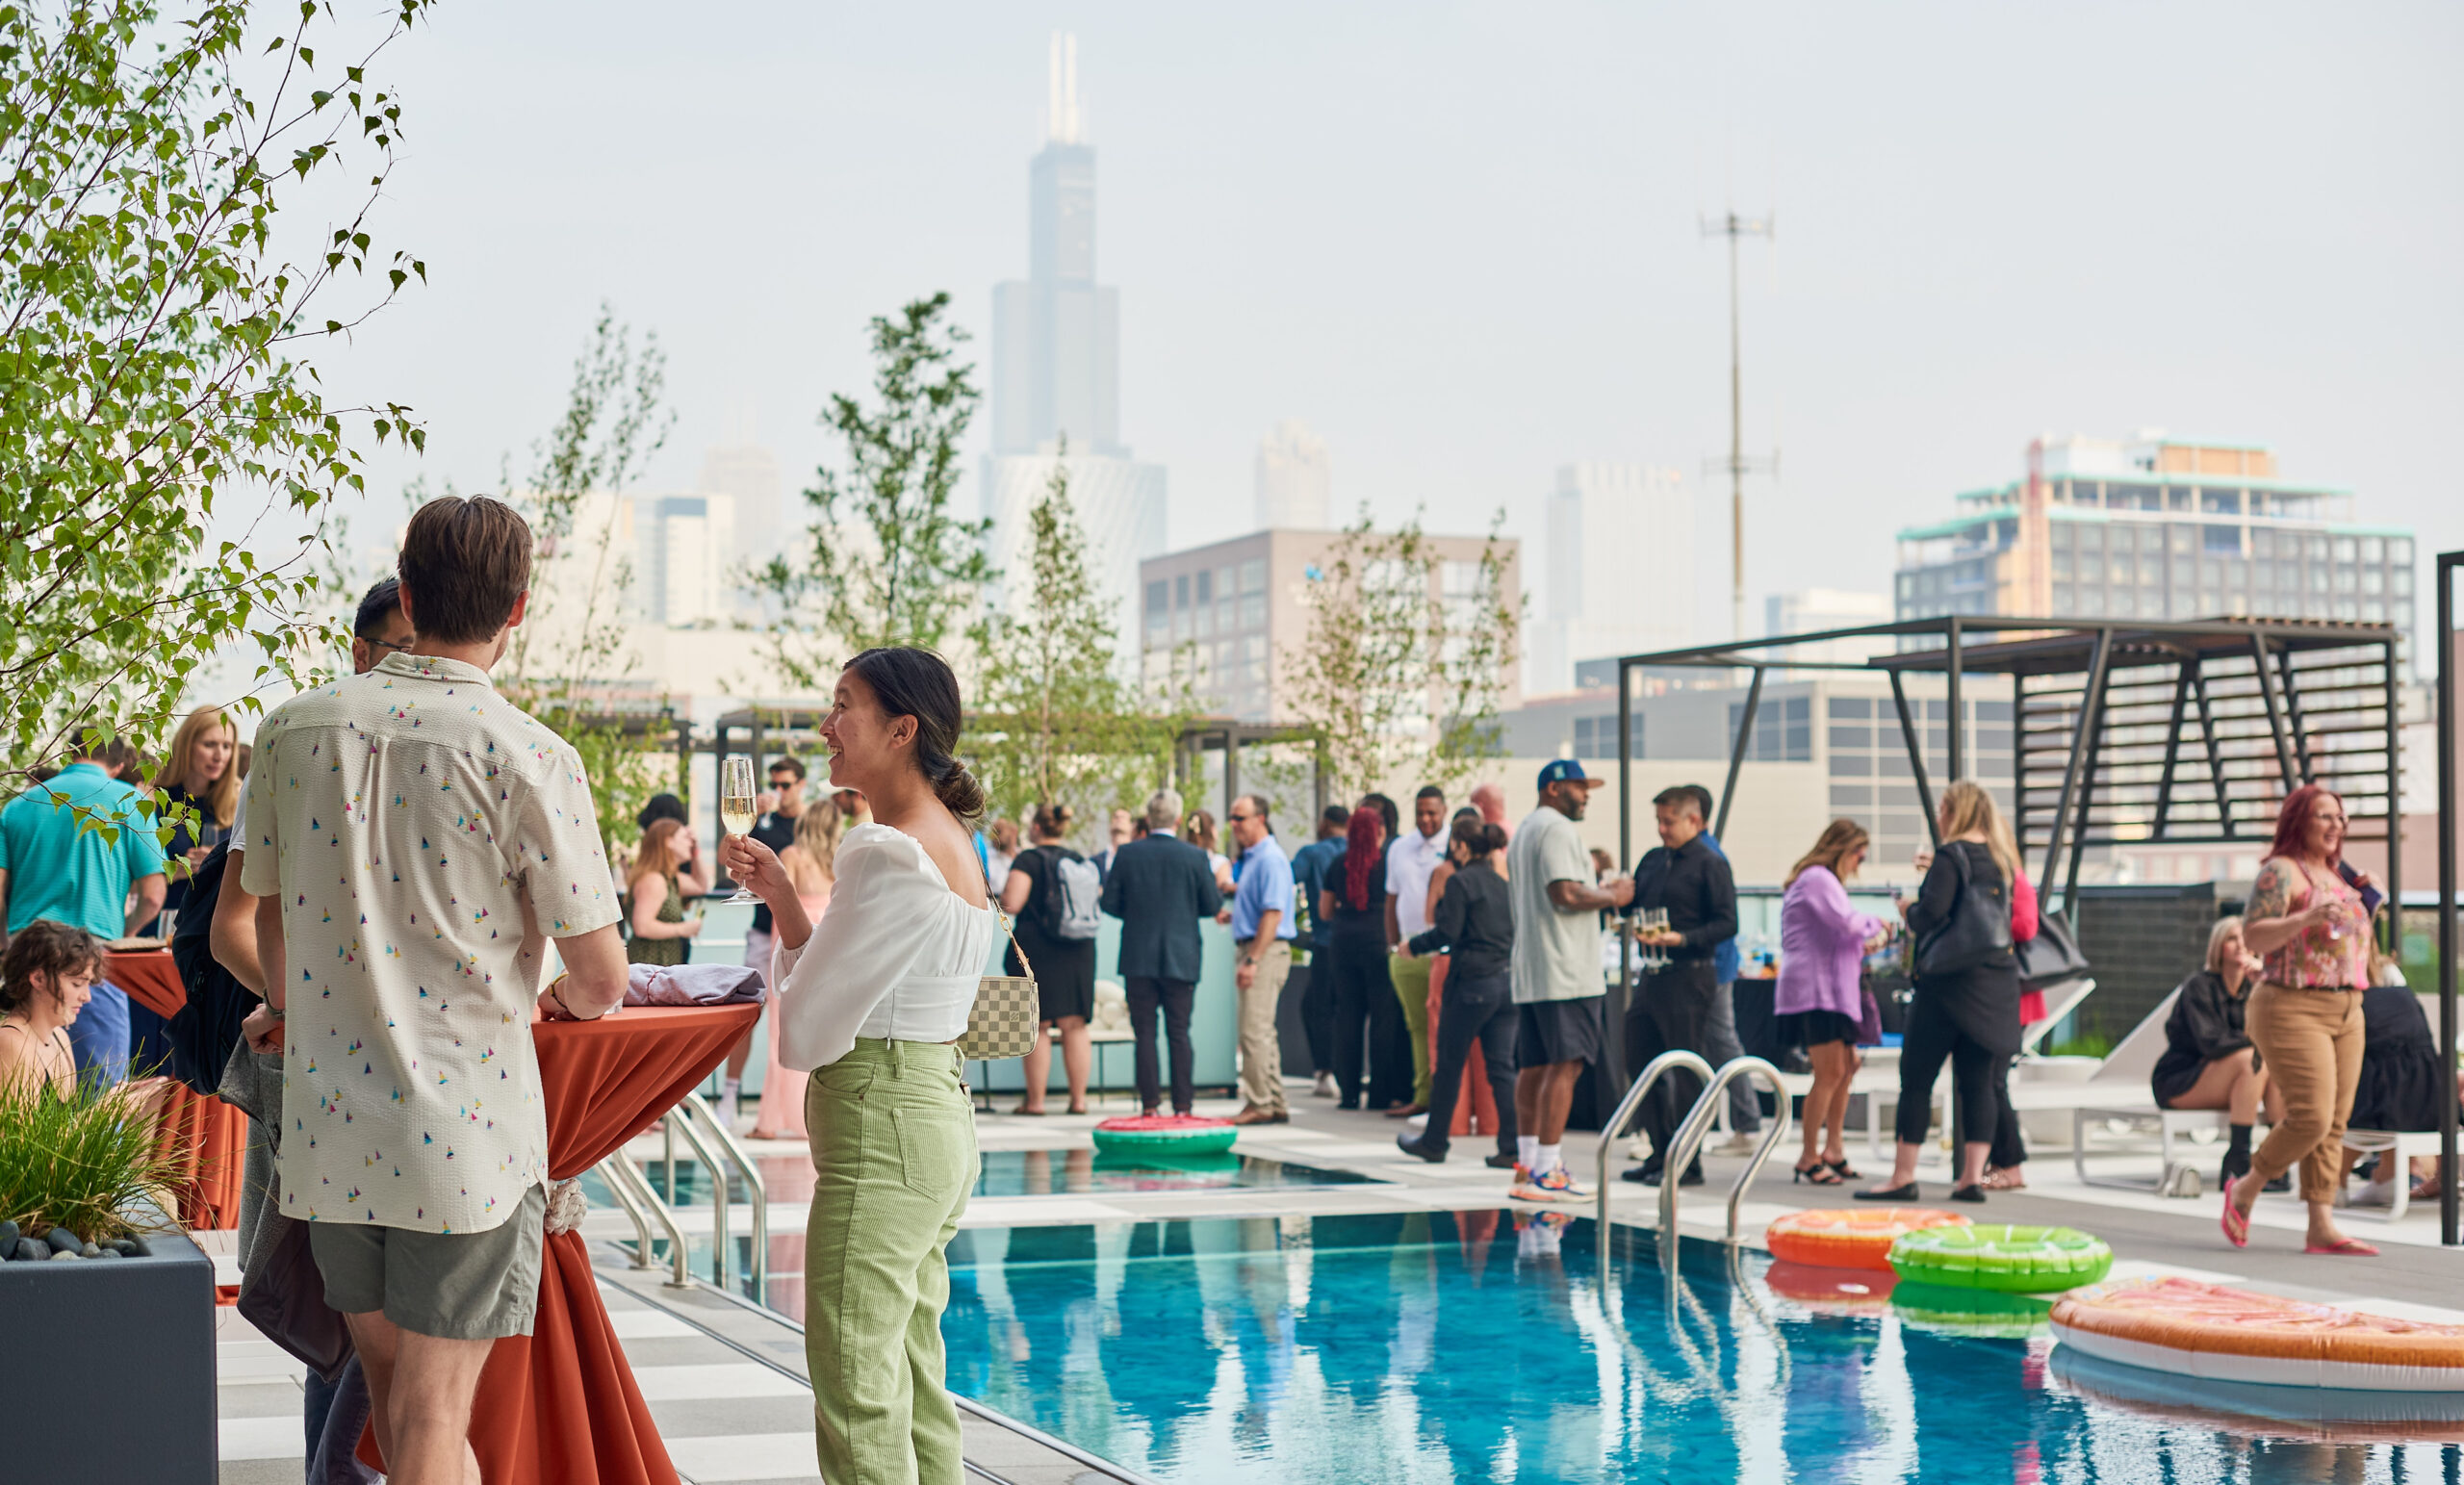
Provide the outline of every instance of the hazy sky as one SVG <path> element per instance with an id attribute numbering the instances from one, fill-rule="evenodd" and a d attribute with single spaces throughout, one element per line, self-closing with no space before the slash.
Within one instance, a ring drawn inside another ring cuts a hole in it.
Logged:
<path id="1" fill-rule="evenodd" d="M 390 63 L 406 94 L 407 147 L 382 228 L 427 259 L 431 281 L 329 361 L 344 388 L 414 403 L 430 429 L 425 473 L 481 488 L 556 415 L 571 360 L 600 298 L 667 343 L 679 427 L 650 485 L 689 486 L 730 413 L 753 415 L 795 489 L 832 448 L 812 419 L 826 393 L 863 385 L 865 318 L 942 288 L 981 336 L 995 280 L 1024 276 L 1027 160 L 1039 145 L 1048 34 L 1073 30 L 1099 175 L 1099 276 L 1121 291 L 1122 436 L 1168 470 L 1173 547 L 1248 529 L 1254 443 L 1278 418 L 1305 418 L 1330 444 L 1337 503 L 1467 529 L 1502 504 L 1527 540 L 1554 467 L 1580 458 L 1678 467 L 1704 501 L 1706 621 L 1725 627 L 1725 491 L 1702 467 L 1727 445 L 1725 265 L 1699 214 L 1776 208 L 1779 245 L 1746 250 L 1747 442 L 1784 447 L 1783 479 L 1750 485 L 1749 579 L 1756 596 L 1793 586 L 1886 587 L 1893 527 L 1944 513 L 1951 493 L 2014 477 L 2032 435 L 2147 428 L 2272 445 L 2287 475 L 2352 485 L 2365 519 L 2413 523 L 2428 550 L 2464 545 L 2454 436 L 2464 375 L 2464 12 L 2451 5 L 1727 6 L 548 4 L 447 2 Z M 376 486 L 390 493 L 413 469 L 389 460 Z"/>

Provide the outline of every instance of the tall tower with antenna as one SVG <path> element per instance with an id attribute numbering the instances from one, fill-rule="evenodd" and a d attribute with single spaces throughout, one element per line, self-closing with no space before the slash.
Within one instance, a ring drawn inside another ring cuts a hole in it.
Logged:
<path id="1" fill-rule="evenodd" d="M 1755 236 L 1776 240 L 1776 214 L 1768 213 L 1758 218 L 1744 217 L 1731 209 L 1718 219 L 1705 219 L 1701 224 L 1703 235 L 1726 237 L 1728 245 L 1731 360 L 1730 387 L 1732 424 L 1729 455 L 1724 462 L 1714 461 L 1707 467 L 1727 470 L 1732 486 L 1732 639 L 1741 641 L 1745 637 L 1744 478 L 1749 472 L 1777 472 L 1779 460 L 1777 448 L 1768 460 L 1746 458 L 1742 430 L 1742 383 L 1738 273 L 1738 244 L 1741 238 Z"/>

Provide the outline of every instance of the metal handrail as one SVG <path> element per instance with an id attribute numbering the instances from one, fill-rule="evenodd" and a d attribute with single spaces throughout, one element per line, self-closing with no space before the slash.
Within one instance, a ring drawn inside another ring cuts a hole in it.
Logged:
<path id="1" fill-rule="evenodd" d="M 651 1188 L 647 1179 L 620 1151 L 603 1166 L 613 1178 L 629 1186 L 636 1199 L 666 1230 L 671 1246 L 672 1276 L 665 1282 L 668 1287 L 686 1289 L 694 1287 L 689 1267 L 688 1243 L 673 1212 Z"/>
<path id="2" fill-rule="evenodd" d="M 1600 1249 L 1606 1254 L 1605 1235 L 1609 1224 L 1609 1167 L 1613 1144 L 1624 1133 L 1640 1103 L 1659 1078 L 1675 1067 L 1688 1067 L 1707 1082 L 1715 1072 L 1706 1059 L 1689 1050 L 1678 1049 L 1660 1053 L 1636 1078 L 1603 1129 L 1598 1148 L 1597 1219 L 1603 1239 Z"/>
<path id="3" fill-rule="evenodd" d="M 648 1217 L 635 1200 L 629 1186 L 607 1168 L 609 1164 L 627 1159 L 620 1153 L 602 1162 L 599 1170 L 603 1181 L 609 1189 L 612 1200 L 630 1219 L 637 1233 L 637 1243 L 632 1267 L 645 1269 L 654 1267 L 651 1252 L 653 1241 Z"/>
<path id="4" fill-rule="evenodd" d="M 687 1093 L 680 1106 L 705 1124 L 746 1184 L 751 1207 L 752 1245 L 749 1275 L 757 1295 L 767 1298 L 766 1281 L 769 1239 L 766 1181 L 749 1152 L 697 1094 Z M 725 1195 L 725 1187 L 714 1181 L 717 1196 Z"/>
<path id="5" fill-rule="evenodd" d="M 1709 1079 L 1700 1098 L 1671 1139 L 1669 1149 L 1663 1153 L 1659 1224 L 1663 1241 L 1675 1236 L 1680 1181 L 1708 1132 L 1729 1084 L 1745 1075 L 1760 1076 L 1776 1095 L 1777 1110 L 1763 1140 L 1749 1159 L 1731 1191 L 1728 1205 L 1727 1237 L 1735 1242 L 1742 1197 L 1777 1145 L 1785 1138 L 1790 1122 L 1790 1096 L 1776 1067 L 1764 1060 L 1745 1055 L 1726 1063 Z"/>
<path id="6" fill-rule="evenodd" d="M 730 1206 L 726 1169 L 695 1123 L 680 1107 L 669 1111 L 662 1123 L 684 1139 L 712 1184 L 712 1237 L 716 1282 L 724 1288 L 732 1282 L 733 1257 L 729 1221 Z"/>

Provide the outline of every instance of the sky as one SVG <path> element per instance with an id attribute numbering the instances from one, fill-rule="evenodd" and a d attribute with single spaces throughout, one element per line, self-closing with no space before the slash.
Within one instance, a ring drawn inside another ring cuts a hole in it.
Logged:
<path id="1" fill-rule="evenodd" d="M 1728 447 L 1727 260 L 1700 220 L 1729 207 L 1776 216 L 1777 238 L 1742 252 L 1746 446 L 1781 468 L 1748 483 L 1749 614 L 1777 590 L 1888 586 L 1894 528 L 1945 515 L 1952 494 L 2016 477 L 2032 436 L 2151 429 L 2272 446 L 2286 476 L 2353 487 L 2360 518 L 2416 526 L 2424 552 L 2464 546 L 2453 433 L 2464 374 L 2463 9 L 2440 4 L 1634 5 L 638 4 L 448 3 L 383 63 L 405 101 L 405 145 L 378 234 L 424 256 L 429 279 L 322 361 L 338 393 L 411 403 L 429 433 L 424 457 L 379 459 L 370 525 L 390 529 L 413 475 L 483 489 L 551 423 L 599 302 L 667 346 L 676 429 L 644 488 L 690 488 L 706 448 L 749 418 L 795 491 L 834 448 L 813 418 L 828 394 L 866 386 L 865 320 L 942 289 L 987 352 L 991 285 L 1025 274 L 1027 160 L 1040 144 L 1048 37 L 1073 32 L 1098 178 L 1098 276 L 1121 293 L 1122 438 L 1168 472 L 1173 548 L 1248 530 L 1255 443 L 1280 418 L 1302 418 L 1330 445 L 1337 508 L 1469 531 L 1498 510 L 1530 543 L 1556 466 L 1595 458 L 1681 469 L 1699 500 L 1703 639 L 1727 632 L 1726 478 L 1705 470 Z"/>

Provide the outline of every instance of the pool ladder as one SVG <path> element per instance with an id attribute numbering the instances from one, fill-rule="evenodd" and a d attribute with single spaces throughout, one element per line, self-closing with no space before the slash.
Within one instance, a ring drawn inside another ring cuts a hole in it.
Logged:
<path id="1" fill-rule="evenodd" d="M 1713 1125 L 1730 1084 L 1744 1076 L 1759 1077 L 1776 1095 L 1777 1110 L 1765 1135 L 1732 1187 L 1727 1207 L 1727 1239 L 1732 1242 L 1738 1238 L 1739 1209 L 1745 1193 L 1790 1127 L 1790 1096 L 1777 1068 L 1763 1059 L 1748 1056 L 1734 1059 L 1716 1069 L 1693 1051 L 1672 1050 L 1654 1059 L 1635 1080 L 1602 1131 L 1598 1146 L 1597 1216 L 1604 1252 L 1609 1220 L 1610 1165 L 1615 1142 L 1625 1135 L 1643 1100 L 1660 1079 L 1679 1067 L 1691 1071 L 1706 1082 L 1704 1090 L 1672 1136 L 1661 1157 L 1658 1232 L 1664 1244 L 1675 1237 L 1680 1182 Z"/>
<path id="2" fill-rule="evenodd" d="M 743 1178 L 750 1199 L 752 1233 L 749 1277 L 757 1293 L 765 1296 L 769 1242 L 766 1184 L 752 1157 L 697 1094 L 689 1093 L 662 1118 L 667 1191 L 671 1199 L 676 1191 L 676 1141 L 680 1135 L 708 1176 L 712 1191 L 712 1242 L 716 1284 L 724 1290 L 733 1284 L 734 1255 L 730 1230 L 729 1168 Z M 597 1168 L 634 1226 L 638 1238 L 633 1267 L 651 1268 L 654 1219 L 669 1240 L 672 1271 L 668 1287 L 692 1288 L 686 1241 L 673 1205 L 661 1198 L 638 1166 L 620 1150 Z"/>

